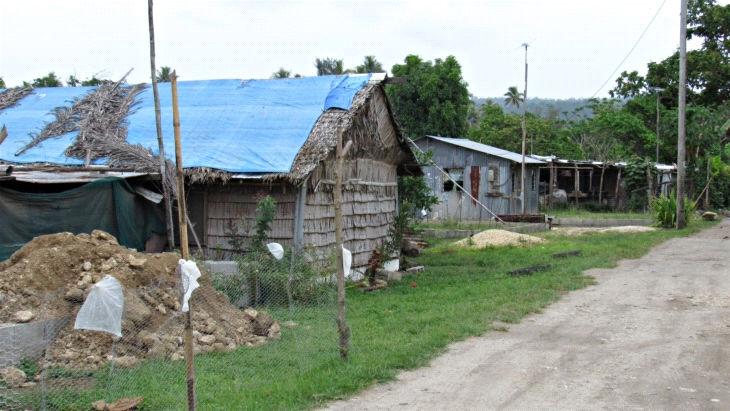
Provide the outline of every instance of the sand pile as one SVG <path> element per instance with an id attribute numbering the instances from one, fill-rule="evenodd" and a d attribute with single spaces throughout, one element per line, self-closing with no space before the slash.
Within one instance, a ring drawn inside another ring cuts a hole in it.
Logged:
<path id="1" fill-rule="evenodd" d="M 574 236 L 592 233 L 640 233 L 644 232 L 655 231 L 657 228 L 646 226 L 616 226 L 614 227 L 555 227 L 552 231 L 565 235 Z"/>
<path id="2" fill-rule="evenodd" d="M 460 240 L 454 243 L 455 245 L 465 247 L 482 248 L 492 246 L 524 246 L 544 242 L 543 238 L 497 229 L 490 229 L 478 233 L 468 238 Z"/>
<path id="3" fill-rule="evenodd" d="M 49 347 L 46 356 L 46 365 L 83 369 L 95 369 L 111 360 L 113 336 L 104 333 L 73 330 L 73 321 L 91 287 L 106 275 L 113 275 L 124 287 L 124 310 L 122 328 L 123 337 L 116 342 L 114 361 L 122 366 L 132 366 L 144 358 L 157 357 L 183 359 L 182 334 L 184 317 L 179 310 L 179 278 L 174 274 L 179 257 L 176 253 L 143 254 L 119 245 L 114 237 L 102 231 L 94 231 L 91 235 L 62 233 L 37 237 L 0 264 L 0 322 L 20 322 L 67 317 L 69 321 Z M 192 295 L 193 325 L 197 352 L 228 351 L 243 345 L 260 345 L 270 338 L 279 338 L 280 325 L 267 314 L 251 309 L 242 311 L 230 304 L 227 297 L 213 288 L 205 274 L 201 279 L 201 287 Z"/>

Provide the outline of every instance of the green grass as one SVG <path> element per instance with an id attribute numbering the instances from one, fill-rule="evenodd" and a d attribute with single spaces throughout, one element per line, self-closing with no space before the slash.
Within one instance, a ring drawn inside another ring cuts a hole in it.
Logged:
<path id="1" fill-rule="evenodd" d="M 558 217 L 580 218 L 593 219 L 651 219 L 652 217 L 650 213 L 638 212 L 597 212 L 573 208 L 569 208 L 565 209 L 559 209 L 543 210 L 542 212 L 547 215 Z"/>
<path id="2" fill-rule="evenodd" d="M 694 232 L 711 224 L 698 222 L 693 227 L 682 231 L 666 230 L 629 235 L 615 234 L 595 234 L 576 237 L 563 237 L 553 233 L 542 234 L 549 241 L 530 248 L 499 248 L 468 250 L 453 247 L 448 240 L 439 240 L 418 259 L 428 270 L 381 291 L 365 294 L 354 288 L 348 289 L 348 319 L 352 332 L 352 347 L 350 360 L 343 363 L 338 356 L 334 306 L 296 310 L 292 314 L 284 310 L 274 311 L 276 318 L 295 320 L 299 325 L 291 330 L 284 327 L 282 339 L 257 348 L 243 348 L 231 353 L 196 356 L 197 394 L 200 409 L 306 409 L 353 394 L 373 384 L 393 379 L 400 370 L 423 366 L 449 344 L 490 330 L 495 321 L 514 323 L 531 313 L 539 312 L 566 292 L 584 287 L 594 281 L 581 273 L 588 268 L 613 266 L 620 259 L 640 257 L 655 245 L 670 238 Z M 126 396 L 145 396 L 144 410 L 185 409 L 184 363 L 180 362 L 148 361 L 132 370 L 115 370 L 111 379 L 105 378 L 106 370 L 98 373 L 94 388 L 81 392 L 52 392 L 48 399 L 49 409 L 87 409 L 91 401 L 103 398 L 111 400 Z M 506 271 L 536 264 L 554 264 L 551 270 L 522 277 L 507 276 Z M 583 255 L 555 261 L 550 255 L 565 250 L 581 250 Z"/>

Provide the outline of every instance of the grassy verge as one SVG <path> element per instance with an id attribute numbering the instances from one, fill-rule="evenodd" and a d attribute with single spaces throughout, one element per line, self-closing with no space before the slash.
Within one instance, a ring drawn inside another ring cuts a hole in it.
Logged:
<path id="1" fill-rule="evenodd" d="M 548 215 L 557 217 L 576 218 L 605 219 L 651 219 L 652 217 L 650 213 L 638 212 L 599 212 L 589 211 L 582 209 L 568 208 L 566 209 L 559 209 L 543 210 L 542 212 Z"/>
<path id="2" fill-rule="evenodd" d="M 337 339 L 334 322 L 335 307 L 273 312 L 278 318 L 294 320 L 298 325 L 291 329 L 284 328 L 282 339 L 257 348 L 243 348 L 231 353 L 196 356 L 198 401 L 201 409 L 306 409 L 352 394 L 372 384 L 392 379 L 400 370 L 422 366 L 445 349 L 448 344 L 490 330 L 494 321 L 516 322 L 528 314 L 538 312 L 565 293 L 591 284 L 592 280 L 581 273 L 588 268 L 613 266 L 620 259 L 637 258 L 662 241 L 694 232 L 711 224 L 699 222 L 692 227 L 681 231 L 670 230 L 633 234 L 600 234 L 566 237 L 550 233 L 541 234 L 549 240 L 543 244 L 529 248 L 509 248 L 470 250 L 455 248 L 447 241 L 436 242 L 418 261 L 428 267 L 426 272 L 397 283 L 382 291 L 368 294 L 350 288 L 348 295 L 348 317 L 352 332 L 351 359 L 346 362 L 340 361 L 336 347 Z M 107 371 L 96 374 L 96 387 L 86 391 L 51 394 L 48 399 L 48 409 L 87 409 L 92 400 L 141 395 L 145 397 L 145 410 L 185 409 L 184 363 L 180 362 L 149 361 L 132 370 L 116 370 L 106 379 Z M 536 264 L 552 264 L 553 269 L 523 277 L 506 276 L 507 271 Z M 583 255 L 560 260 L 557 265 L 550 255 L 565 250 L 581 250 Z"/>

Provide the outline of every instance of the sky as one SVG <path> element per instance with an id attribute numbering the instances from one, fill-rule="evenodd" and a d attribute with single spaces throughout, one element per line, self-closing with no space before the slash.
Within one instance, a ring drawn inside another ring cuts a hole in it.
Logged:
<path id="1" fill-rule="evenodd" d="M 661 60 L 678 49 L 680 0 L 549 0 L 415 1 L 312 1 L 155 0 L 156 64 L 175 67 L 181 80 L 236 78 L 267 78 L 280 67 L 304 75 L 315 75 L 314 58 L 331 57 L 344 59 L 345 66 L 354 68 L 365 55 L 374 55 L 388 69 L 412 53 L 429 60 L 454 55 L 460 63 L 471 94 L 480 97 L 500 96 L 512 85 L 523 87 L 524 51 L 520 44 L 528 42 L 529 75 L 528 97 L 557 98 L 605 96 L 621 70 L 645 71 L 647 62 Z M 130 68 L 129 82 L 150 81 L 147 0 L 3 0 L 3 18 L 0 28 L 0 75 L 10 87 L 53 71 L 65 80 L 71 73 L 82 79 L 94 76 L 119 80 Z M 611 76 L 662 4 L 661 10 L 639 44 L 615 75 Z M 610 75 L 613 80 L 599 90 Z"/>

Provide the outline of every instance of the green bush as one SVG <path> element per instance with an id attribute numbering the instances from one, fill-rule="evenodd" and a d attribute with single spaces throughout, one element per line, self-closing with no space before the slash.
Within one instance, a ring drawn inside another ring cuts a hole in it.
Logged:
<path id="1" fill-rule="evenodd" d="M 676 225 L 677 215 L 677 209 L 676 194 L 673 190 L 669 197 L 662 195 L 656 198 L 652 201 L 650 205 L 654 220 L 657 226 L 665 228 L 671 228 Z M 685 221 L 689 222 L 692 217 L 696 208 L 695 202 L 685 197 L 685 210 L 684 208 Z"/>

